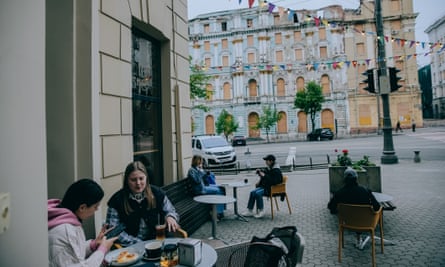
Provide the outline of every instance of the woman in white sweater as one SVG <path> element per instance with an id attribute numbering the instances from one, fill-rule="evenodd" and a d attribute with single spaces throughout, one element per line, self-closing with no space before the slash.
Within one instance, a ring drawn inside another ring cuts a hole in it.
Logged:
<path id="1" fill-rule="evenodd" d="M 94 215 L 104 195 L 102 188 L 95 182 L 89 179 L 81 179 L 70 186 L 67 190 L 62 200 L 54 199 L 48 200 L 48 220 L 49 242 L 49 255 L 50 267 L 86 266 L 91 267 L 99 267 L 103 261 L 105 255 L 118 237 L 108 239 L 104 236 L 108 231 L 104 226 L 99 234 L 94 240 L 86 240 L 84 232 L 81 224 L 83 220 Z"/>

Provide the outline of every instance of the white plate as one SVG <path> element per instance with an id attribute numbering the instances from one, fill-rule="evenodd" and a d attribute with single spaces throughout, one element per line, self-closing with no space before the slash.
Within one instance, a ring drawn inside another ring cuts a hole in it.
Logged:
<path id="1" fill-rule="evenodd" d="M 133 248 L 120 248 L 122 249 L 113 250 L 106 254 L 104 260 L 111 266 L 127 266 L 135 263 L 140 260 L 142 255 L 136 250 Z M 132 260 L 120 263 L 116 262 L 116 260 L 119 254 L 124 251 L 129 251 L 127 252 L 136 254 L 137 257 Z"/>

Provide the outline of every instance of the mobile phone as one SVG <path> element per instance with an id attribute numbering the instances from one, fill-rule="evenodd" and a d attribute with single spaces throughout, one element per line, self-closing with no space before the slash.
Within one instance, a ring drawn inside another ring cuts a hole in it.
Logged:
<path id="1" fill-rule="evenodd" d="M 120 233 L 124 231 L 126 227 L 122 224 L 118 224 L 120 225 L 115 226 L 113 229 L 106 233 L 106 235 L 105 235 L 107 239 L 118 236 Z"/>

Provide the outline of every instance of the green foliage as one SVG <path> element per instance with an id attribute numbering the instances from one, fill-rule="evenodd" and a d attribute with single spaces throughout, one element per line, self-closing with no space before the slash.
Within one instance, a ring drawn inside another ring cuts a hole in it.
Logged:
<path id="1" fill-rule="evenodd" d="M 354 169 L 358 170 L 362 169 L 363 166 L 375 166 L 377 165 L 369 160 L 369 156 L 365 155 L 364 154 L 363 159 L 353 162 L 349 156 L 349 152 L 347 149 L 343 149 L 345 150 L 342 150 L 342 154 L 337 155 L 337 161 L 332 164 L 332 166 L 349 166 L 353 168 Z"/>
<path id="2" fill-rule="evenodd" d="M 307 84 L 307 86 L 304 91 L 297 92 L 295 97 L 294 104 L 294 108 L 298 108 L 305 112 L 305 113 L 310 115 L 310 117 L 312 124 L 312 131 L 314 131 L 315 125 L 315 117 L 317 113 L 322 110 L 322 104 L 326 101 L 323 95 L 321 86 L 316 83 L 317 82 L 312 81 Z"/>
<path id="3" fill-rule="evenodd" d="M 211 77 L 204 74 L 203 68 L 199 65 L 195 64 L 195 65 L 191 64 L 192 57 L 189 58 L 191 74 L 190 77 L 190 98 L 193 99 L 204 99 L 207 97 L 206 86 L 210 80 L 212 78 Z M 210 110 L 210 108 L 204 105 L 200 104 L 193 107 L 193 108 L 200 109 L 206 111 L 206 112 Z"/>
<path id="4" fill-rule="evenodd" d="M 223 133 L 227 141 L 229 135 L 236 131 L 237 130 L 239 125 L 238 124 L 235 120 L 232 115 L 228 113 L 224 108 L 218 117 L 216 123 L 216 130 L 217 134 L 219 134 Z"/>
<path id="5" fill-rule="evenodd" d="M 266 131 L 267 141 L 269 144 L 269 134 L 270 130 L 281 118 L 281 114 L 277 114 L 279 113 L 274 109 L 273 109 L 269 106 L 264 106 L 263 109 L 263 113 L 260 117 L 256 125 L 251 127 L 251 128 L 256 130 L 260 129 L 264 129 Z"/>
<path id="6" fill-rule="evenodd" d="M 353 163 L 353 166 L 361 166 L 359 167 L 366 166 L 375 166 L 377 165 L 369 160 L 369 156 L 365 155 L 364 154 L 363 159 L 362 159 L 358 161 Z"/>

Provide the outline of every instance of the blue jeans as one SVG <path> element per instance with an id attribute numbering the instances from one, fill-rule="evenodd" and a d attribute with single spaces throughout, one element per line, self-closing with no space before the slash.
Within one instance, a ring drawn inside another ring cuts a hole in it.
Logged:
<path id="1" fill-rule="evenodd" d="M 255 204 L 255 200 L 257 204 L 257 209 L 262 210 L 263 210 L 264 206 L 263 200 L 264 190 L 262 187 L 258 187 L 250 192 L 250 194 L 247 207 L 249 210 L 253 210 Z"/>
<path id="2" fill-rule="evenodd" d="M 224 195 L 224 193 L 220 187 L 216 185 L 211 184 L 207 186 L 205 186 L 203 187 L 203 191 L 207 194 Z M 217 213 L 220 214 L 224 212 L 224 204 L 218 204 L 217 207 Z"/>

